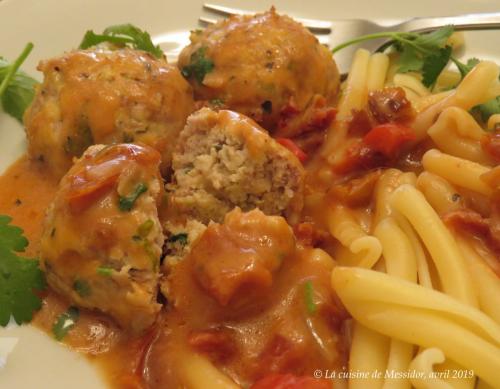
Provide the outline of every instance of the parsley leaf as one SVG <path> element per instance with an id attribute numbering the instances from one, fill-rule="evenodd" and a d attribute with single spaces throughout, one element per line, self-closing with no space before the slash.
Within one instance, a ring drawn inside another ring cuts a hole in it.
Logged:
<path id="1" fill-rule="evenodd" d="M 20 257 L 15 252 L 22 252 L 28 244 L 27 240 L 23 235 L 23 229 L 9 224 L 12 219 L 8 216 L 4 215 L 0 215 L 0 326 L 6 326 L 12 315 L 17 323 L 19 324 L 31 321 L 33 312 L 41 308 L 41 300 L 34 292 L 45 289 L 45 280 L 42 272 L 39 268 L 39 264 L 37 260 Z"/>
<path id="2" fill-rule="evenodd" d="M 158 58 L 162 58 L 164 54 L 159 45 L 154 46 L 150 34 L 131 24 L 122 24 L 111 26 L 105 29 L 102 34 L 95 34 L 92 30 L 88 30 L 79 46 L 80 49 L 86 49 L 92 46 L 105 42 L 109 42 L 121 47 L 126 46 L 139 50 L 143 50 L 152 54 Z"/>
<path id="3" fill-rule="evenodd" d="M 136 201 L 139 197 L 142 194 L 146 192 L 148 188 L 147 187 L 144 183 L 141 183 L 137 185 L 137 186 L 131 194 L 127 196 L 120 196 L 118 205 L 120 210 L 123 211 L 130 211 L 133 207 Z"/>
<path id="4" fill-rule="evenodd" d="M 36 81 L 24 72 L 19 70 L 20 67 L 30 53 L 33 48 L 33 43 L 28 43 L 18 58 L 10 65 L 4 58 L 0 57 L 0 99 L 4 111 L 15 118 L 22 123 L 23 114 L 26 109 L 31 103 L 34 97 Z"/>
<path id="5" fill-rule="evenodd" d="M 206 75 L 211 72 L 214 68 L 214 62 L 210 59 L 206 57 L 207 47 L 202 47 L 192 53 L 190 59 L 190 63 L 182 68 L 182 73 L 185 78 L 189 78 L 192 76 L 201 84 Z"/>
<path id="6" fill-rule="evenodd" d="M 314 301 L 314 291 L 312 283 L 313 282 L 309 280 L 304 283 L 304 292 L 306 307 L 309 313 L 310 314 L 314 314 L 317 310 L 317 306 L 315 302 Z"/>
<path id="7" fill-rule="evenodd" d="M 71 306 L 65 313 L 61 314 L 53 325 L 52 330 L 55 337 L 60 342 L 66 335 L 75 325 L 79 318 L 79 311 L 77 307 Z"/>

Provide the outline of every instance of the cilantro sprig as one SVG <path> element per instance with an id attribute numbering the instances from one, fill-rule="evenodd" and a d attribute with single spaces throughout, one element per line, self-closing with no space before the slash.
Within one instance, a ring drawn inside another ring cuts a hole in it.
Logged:
<path id="1" fill-rule="evenodd" d="M 37 83 L 37 81 L 29 76 L 24 72 L 19 70 L 21 65 L 26 59 L 34 47 L 33 43 L 28 43 L 23 50 L 17 59 L 11 64 L 4 58 L 0 56 L 0 98 L 3 110 L 8 114 L 15 118 L 22 123 L 23 114 L 34 98 L 35 90 L 34 88 Z"/>
<path id="2" fill-rule="evenodd" d="M 120 24 L 111 26 L 105 29 L 102 34 L 97 34 L 92 30 L 88 30 L 79 46 L 80 49 L 85 49 L 104 42 L 109 42 L 118 46 L 123 47 L 125 46 L 144 51 L 149 52 L 158 58 L 162 58 L 164 54 L 159 45 L 154 45 L 151 38 L 150 34 L 131 24 Z"/>
<path id="3" fill-rule="evenodd" d="M 423 77 L 422 82 L 426 87 L 432 88 L 435 84 L 439 76 L 450 60 L 457 66 L 462 78 L 467 74 L 478 61 L 477 59 L 472 59 L 464 64 L 452 55 L 452 47 L 446 44 L 449 38 L 454 31 L 454 26 L 448 25 L 429 33 L 401 32 L 384 32 L 366 35 L 354 39 L 337 46 L 332 49 L 332 54 L 348 46 L 365 41 L 384 38 L 390 40 L 378 50 L 383 51 L 391 47 L 400 52 L 398 72 L 404 73 L 412 71 L 421 72 Z"/>
<path id="4" fill-rule="evenodd" d="M 4 215 L 0 215 L 0 326 L 6 326 L 10 320 L 12 315 L 17 323 L 20 324 L 31 321 L 34 311 L 40 309 L 41 305 L 41 299 L 36 295 L 36 291 L 40 291 L 44 289 L 46 285 L 44 276 L 39 267 L 39 262 L 34 259 L 30 259 L 18 256 L 16 253 L 23 252 L 28 245 L 28 241 L 23 235 L 23 230 L 16 226 L 10 224 L 12 219 L 8 216 Z"/>

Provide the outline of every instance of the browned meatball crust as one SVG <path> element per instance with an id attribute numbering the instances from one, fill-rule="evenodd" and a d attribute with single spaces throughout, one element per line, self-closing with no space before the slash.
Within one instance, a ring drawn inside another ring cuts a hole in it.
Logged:
<path id="1" fill-rule="evenodd" d="M 143 51 L 124 49 L 112 51 L 98 48 L 93 50 L 78 50 L 41 62 L 37 68 L 44 73 L 44 80 L 38 89 L 34 100 L 24 117 L 29 145 L 29 153 L 32 158 L 44 161 L 53 173 L 59 177 L 68 170 L 74 157 L 79 157 L 88 146 L 97 143 L 103 144 L 139 142 L 152 146 L 162 154 L 162 171 L 168 170 L 176 137 L 184 125 L 187 117 L 193 110 L 193 100 L 191 87 L 183 78 L 176 67 Z"/>

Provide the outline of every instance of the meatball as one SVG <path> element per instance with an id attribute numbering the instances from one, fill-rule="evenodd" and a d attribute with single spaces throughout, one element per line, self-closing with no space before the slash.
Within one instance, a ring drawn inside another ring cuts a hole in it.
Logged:
<path id="1" fill-rule="evenodd" d="M 153 148 L 131 144 L 119 144 L 109 146 L 97 145 L 90 147 L 62 179 L 54 201 L 48 210 L 41 241 L 41 263 L 51 287 L 79 306 L 102 311 L 115 318 L 120 325 L 135 332 L 140 332 L 152 324 L 160 308 L 156 300 L 160 260 L 164 238 L 158 215 L 158 208 L 165 195 L 159 169 L 161 158 L 159 153 Z"/>
<path id="2" fill-rule="evenodd" d="M 80 157 L 87 147 L 93 144 L 103 144 L 139 142 L 152 146 L 160 152 L 162 157 L 162 171 L 166 172 L 170 164 L 174 141 L 185 123 L 187 117 L 193 110 L 192 89 L 181 75 L 177 68 L 142 51 L 127 49 L 114 50 L 96 49 L 69 52 L 60 57 L 42 61 L 37 68 L 44 73 L 44 80 L 38 89 L 32 105 L 25 114 L 24 119 L 29 145 L 30 157 L 45 162 L 56 177 L 60 177 L 71 167 L 73 157 Z"/>
<path id="3" fill-rule="evenodd" d="M 206 224 L 210 221 L 222 222 L 226 213 L 238 206 L 245 212 L 257 208 L 269 215 L 283 214 L 293 219 L 301 210 L 303 202 L 304 169 L 296 156 L 273 139 L 252 120 L 240 114 L 231 111 L 223 110 L 216 112 L 204 107 L 189 117 L 185 128 L 181 132 L 173 157 L 173 181 L 167 186 L 170 209 Z"/>
<path id="4" fill-rule="evenodd" d="M 282 115 L 292 107 L 294 111 L 303 112 L 313 101 L 315 96 L 321 96 L 327 103 L 332 104 L 339 88 L 339 74 L 331 53 L 304 27 L 287 16 L 277 14 L 273 7 L 270 11 L 252 16 L 233 16 L 202 31 L 198 30 L 192 32 L 190 45 L 183 49 L 179 58 L 178 65 L 193 87 L 196 99 L 209 101 L 213 105 L 222 105 L 226 108 L 249 116 L 269 131 L 275 130 Z"/>

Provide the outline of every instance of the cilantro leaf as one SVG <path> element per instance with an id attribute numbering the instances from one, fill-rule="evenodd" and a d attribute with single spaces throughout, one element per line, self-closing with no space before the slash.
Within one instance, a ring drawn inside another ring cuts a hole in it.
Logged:
<path id="1" fill-rule="evenodd" d="M 461 78 L 463 78 L 471 71 L 473 67 L 477 65 L 480 61 L 478 58 L 472 58 L 468 59 L 467 63 L 465 64 L 461 62 L 454 58 L 452 58 L 453 61 L 457 67 L 461 75 Z"/>
<path id="2" fill-rule="evenodd" d="M 53 325 L 52 330 L 55 337 L 60 342 L 75 325 L 79 318 L 79 311 L 77 307 L 71 306 L 65 313 L 61 314 Z"/>
<path id="3" fill-rule="evenodd" d="M 4 111 L 15 118 L 22 123 L 23 114 L 26 109 L 31 103 L 35 94 L 35 86 L 38 82 L 30 77 L 24 72 L 20 71 L 19 68 L 33 48 L 33 43 L 28 43 L 18 58 L 10 65 L 4 58 L 0 57 L 0 99 Z"/>
<path id="4" fill-rule="evenodd" d="M 449 62 L 450 57 L 452 49 L 450 45 L 440 49 L 434 54 L 430 55 L 425 58 L 422 70 L 423 77 L 422 82 L 426 87 L 433 87 L 435 84 L 440 74 Z"/>
<path id="5" fill-rule="evenodd" d="M 398 73 L 404 73 L 414 71 L 419 71 L 422 69 L 424 61 L 418 54 L 414 48 L 410 46 L 405 46 L 402 50 L 401 55 L 399 59 L 399 64 Z"/>
<path id="6" fill-rule="evenodd" d="M 141 194 L 145 193 L 148 189 L 146 185 L 140 182 L 131 194 L 127 196 L 120 196 L 118 205 L 120 210 L 123 211 L 130 211 Z"/>
<path id="7" fill-rule="evenodd" d="M 211 72 L 214 68 L 214 62 L 210 59 L 206 57 L 207 47 L 202 47 L 192 53 L 190 59 L 190 63 L 182 68 L 181 72 L 185 78 L 189 78 L 192 76 L 201 84 L 206 75 Z"/>
<path id="8" fill-rule="evenodd" d="M 486 122 L 489 118 L 491 116 L 495 114 L 500 114 L 500 96 L 497 96 L 497 97 L 490 100 L 473 108 L 473 110 L 477 110 L 480 113 L 482 120 Z"/>
<path id="9" fill-rule="evenodd" d="M 22 235 L 23 231 L 21 228 L 8 224 L 13 220 L 8 216 L 4 215 L 0 215 L 0 326 L 6 326 L 12 315 L 18 324 L 20 324 L 31 321 L 33 312 L 41 308 L 41 300 L 34 292 L 45 289 L 45 280 L 42 272 L 39 268 L 39 264 L 37 260 L 20 257 L 15 252 L 22 252 L 28 244 L 27 239 Z"/>
<path id="10" fill-rule="evenodd" d="M 412 42 L 416 45 L 422 50 L 426 50 L 431 51 L 442 48 L 446 43 L 449 37 L 453 34 L 454 30 L 453 26 L 448 25 L 440 28 L 430 33 L 416 34 L 415 38 Z"/>
<path id="11" fill-rule="evenodd" d="M 105 29 L 102 34 L 97 34 L 90 30 L 86 32 L 82 41 L 79 46 L 80 49 L 85 49 L 103 42 L 109 42 L 119 46 L 128 46 L 138 50 L 142 50 L 150 53 L 158 58 L 162 58 L 164 54 L 159 45 L 154 45 L 151 38 L 150 34 L 131 24 L 122 24 L 111 26 Z"/>

